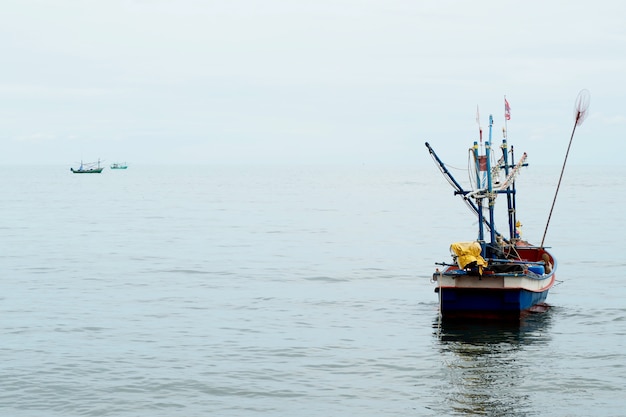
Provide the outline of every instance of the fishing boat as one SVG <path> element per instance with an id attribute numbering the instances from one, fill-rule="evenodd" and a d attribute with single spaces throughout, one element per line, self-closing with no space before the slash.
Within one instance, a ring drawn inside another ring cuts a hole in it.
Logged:
<path id="1" fill-rule="evenodd" d="M 124 163 L 113 163 L 110 165 L 110 169 L 127 169 L 127 165 L 124 161 Z"/>
<path id="2" fill-rule="evenodd" d="M 99 161 L 92 163 L 83 163 L 82 160 L 78 169 L 70 168 L 71 172 L 76 173 L 74 174 L 93 173 L 101 173 L 104 168 L 100 166 L 100 159 L 97 160 Z"/>
<path id="3" fill-rule="evenodd" d="M 452 262 L 437 263 L 442 269 L 437 268 L 432 279 L 438 284 L 435 290 L 439 295 L 440 315 L 445 318 L 488 318 L 492 319 L 517 317 L 546 301 L 550 287 L 554 286 L 557 263 L 554 257 L 545 247 L 535 246 L 521 238 L 520 228 L 522 224 L 517 220 L 516 201 L 516 177 L 523 166 L 527 166 L 525 152 L 516 164 L 512 164 L 509 158 L 513 158 L 513 146 L 510 150 L 505 137 L 501 144 L 502 156 L 495 163 L 490 140 L 481 146 L 475 141 L 471 149 L 470 170 L 473 181 L 471 190 L 465 190 L 449 171 L 430 145 L 426 143 L 427 148 L 446 178 L 478 218 L 478 236 L 476 240 L 455 242 L 450 245 Z M 498 232 L 495 223 L 497 200 L 504 200 L 507 209 L 508 227 L 506 236 Z M 499 181 L 500 172 L 504 173 L 505 181 Z M 492 126 L 492 117 L 490 116 L 490 137 Z"/>
<path id="4" fill-rule="evenodd" d="M 516 207 L 516 179 L 521 169 L 528 165 L 526 152 L 515 164 L 513 145 L 509 148 L 505 127 L 500 148 L 502 153 L 498 160 L 491 143 L 493 118 L 489 115 L 489 140 L 482 144 L 482 131 L 479 127 L 480 141 L 475 141 L 470 149 L 469 167 L 471 183 L 467 190 L 456 180 L 428 142 L 424 143 L 439 169 L 454 189 L 454 194 L 460 196 L 478 220 L 478 231 L 476 240 L 454 242 L 450 245 L 451 261 L 436 263 L 437 267 L 432 277 L 439 300 L 439 313 L 442 318 L 457 319 L 518 319 L 531 312 L 547 311 L 548 306 L 545 302 L 556 278 L 557 260 L 544 244 L 545 236 L 540 245 L 533 245 L 521 237 L 521 223 L 518 219 Z M 588 105 L 588 97 L 579 95 L 579 104 L 575 127 L 582 122 Z M 501 234 L 496 227 L 497 212 L 509 220 L 507 230 Z M 510 109 L 505 96 L 505 123 L 510 117 Z M 505 213 L 498 212 L 496 203 L 502 203 Z"/>

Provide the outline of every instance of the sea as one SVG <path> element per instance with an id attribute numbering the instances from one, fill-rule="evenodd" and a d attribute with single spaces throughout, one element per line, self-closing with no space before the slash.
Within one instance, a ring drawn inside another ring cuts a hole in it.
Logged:
<path id="1" fill-rule="evenodd" d="M 450 262 L 449 244 L 476 239 L 477 221 L 433 165 L 398 166 L 360 165 L 232 165 L 130 165 L 127 170 L 105 170 L 100 174 L 73 175 L 67 166 L 17 166 L 0 168 L 0 415 L 14 417 L 129 416 L 163 417 L 228 416 L 368 417 L 401 416 L 626 416 L 626 265 L 623 206 L 626 201 L 626 170 L 576 164 L 566 168 L 553 211 L 549 217 L 561 166 L 525 167 L 519 176 L 517 209 L 524 239 L 549 246 L 557 261 L 557 283 L 548 296 L 549 309 L 512 323 L 441 322 L 432 277 L 437 262 Z M 461 169 L 453 174 L 463 181 L 468 177 Z"/>

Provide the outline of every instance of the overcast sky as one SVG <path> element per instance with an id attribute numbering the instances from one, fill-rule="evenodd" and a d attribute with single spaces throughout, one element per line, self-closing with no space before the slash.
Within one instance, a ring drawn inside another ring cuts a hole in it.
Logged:
<path id="1" fill-rule="evenodd" d="M 510 104 L 509 139 L 519 150 L 528 150 L 531 162 L 548 163 L 552 154 L 561 162 L 573 127 L 573 107 L 578 92 L 585 87 L 592 94 L 589 118 L 579 127 L 570 156 L 575 163 L 590 159 L 619 161 L 626 139 L 626 2 L 621 0 L 571 1 L 332 0 L 300 1 L 262 0 L 1 0 L 0 5 L 0 164 L 72 164 L 79 160 L 126 161 L 137 164 L 168 163 L 292 163 L 431 164 L 423 142 L 428 141 L 444 156 L 466 161 L 466 150 L 477 137 L 476 109 L 479 105 L 482 126 L 486 133 L 489 113 L 494 115 L 495 140 L 501 140 L 505 94 Z"/>

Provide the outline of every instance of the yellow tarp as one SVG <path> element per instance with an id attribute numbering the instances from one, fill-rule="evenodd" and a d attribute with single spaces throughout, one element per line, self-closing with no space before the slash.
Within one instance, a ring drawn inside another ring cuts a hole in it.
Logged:
<path id="1" fill-rule="evenodd" d="M 471 242 L 458 242 L 451 244 L 450 249 L 453 254 L 456 255 L 459 268 L 463 269 L 472 262 L 476 262 L 476 266 L 486 267 L 487 263 L 485 259 L 481 257 L 481 245 L 476 241 Z"/>

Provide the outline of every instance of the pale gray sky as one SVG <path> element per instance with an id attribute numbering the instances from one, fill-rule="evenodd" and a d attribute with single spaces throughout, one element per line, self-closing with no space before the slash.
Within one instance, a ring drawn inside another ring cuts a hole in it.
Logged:
<path id="1" fill-rule="evenodd" d="M 499 140 L 503 123 L 503 95 L 510 101 L 512 117 L 508 125 L 510 141 L 520 150 L 527 150 L 532 161 L 548 164 L 551 153 L 562 160 L 573 125 L 573 103 L 583 87 L 591 92 L 590 116 L 578 130 L 571 156 L 573 161 L 622 157 L 626 119 L 626 2 L 619 0 L 573 1 L 331 0 L 304 1 L 258 0 L 1 0 L 0 5 L 0 164 L 45 163 L 70 165 L 81 159 L 151 163 L 382 163 L 415 164 L 431 163 L 423 144 L 428 141 L 445 156 L 466 160 L 465 150 L 477 137 L 476 106 L 480 106 L 481 124 L 486 132 L 488 113 L 495 115 L 495 137 Z"/>

